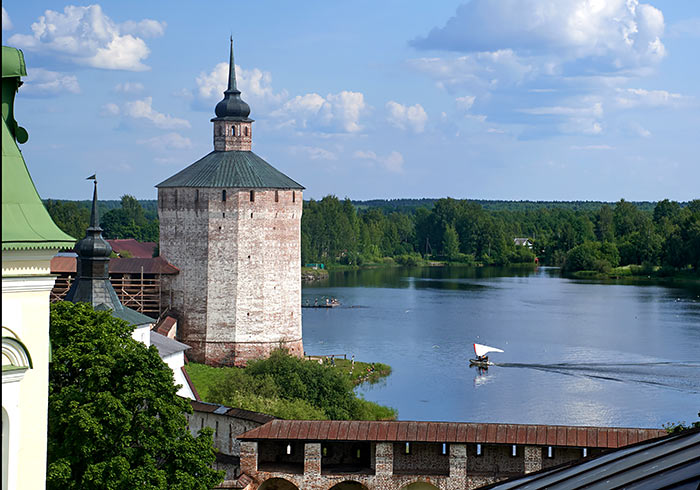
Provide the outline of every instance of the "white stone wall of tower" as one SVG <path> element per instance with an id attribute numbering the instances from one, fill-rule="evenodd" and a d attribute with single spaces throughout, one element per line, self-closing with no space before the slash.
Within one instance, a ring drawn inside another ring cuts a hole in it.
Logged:
<path id="1" fill-rule="evenodd" d="M 193 360 L 215 364 L 241 364 L 250 359 L 267 356 L 271 350 L 282 344 L 298 355 L 303 354 L 301 316 L 300 245 L 300 226 L 303 200 L 301 191 L 267 189 L 228 189 L 226 201 L 222 200 L 222 188 L 199 189 L 199 203 L 194 207 L 195 189 L 162 187 L 159 191 L 159 214 L 161 218 L 161 255 L 181 271 L 167 288 L 172 289 L 172 305 L 180 315 L 180 339 L 194 348 L 187 355 Z M 179 192 L 177 206 L 174 197 L 175 189 Z M 171 299 L 167 292 L 164 301 Z M 249 198 L 253 190 L 254 202 Z"/>
<path id="2" fill-rule="evenodd" d="M 163 188 L 158 190 L 158 209 L 160 225 L 160 237 L 159 250 L 162 257 L 179 269 L 179 273 L 173 276 L 164 276 L 162 302 L 171 306 L 179 315 L 179 334 L 182 341 L 193 347 L 193 351 L 188 352 L 188 357 L 197 361 L 204 361 L 196 355 L 197 350 L 206 339 L 206 310 L 208 283 L 207 273 L 208 253 L 208 198 L 206 189 L 199 191 L 199 200 L 195 202 L 195 189 L 187 188 Z"/>

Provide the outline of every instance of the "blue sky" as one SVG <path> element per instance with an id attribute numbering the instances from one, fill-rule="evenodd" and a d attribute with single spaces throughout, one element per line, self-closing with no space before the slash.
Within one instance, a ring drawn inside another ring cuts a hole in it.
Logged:
<path id="1" fill-rule="evenodd" d="M 700 4 L 695 0 L 486 0 L 426 2 L 386 1 L 229 2 L 126 1 L 102 3 L 7 0 L 2 3 L 2 44 L 23 48 L 29 69 L 16 109 L 17 120 L 31 135 L 22 149 L 42 198 L 89 199 L 92 190 L 84 179 L 97 171 L 102 199 L 116 199 L 127 193 L 143 199 L 156 199 L 155 185 L 212 151 L 212 114 L 225 86 L 230 34 L 234 39 L 239 87 L 253 117 L 253 151 L 306 187 L 305 198 L 320 198 L 329 194 L 355 199 L 441 197 L 518 200 L 688 200 L 700 197 Z"/>

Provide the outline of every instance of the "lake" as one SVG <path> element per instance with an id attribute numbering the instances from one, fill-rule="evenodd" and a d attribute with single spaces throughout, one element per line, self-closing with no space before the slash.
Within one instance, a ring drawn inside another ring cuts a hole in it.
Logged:
<path id="1" fill-rule="evenodd" d="M 303 302 L 331 296 L 338 298 L 342 306 L 331 309 L 303 308 L 304 348 L 309 355 L 347 354 L 365 362 L 382 362 L 392 366 L 393 374 L 376 385 L 359 387 L 357 391 L 366 399 L 397 408 L 400 420 L 415 420 L 643 427 L 659 427 L 666 422 L 695 421 L 700 410 L 700 286 L 672 287 L 650 284 L 619 284 L 561 278 L 557 268 L 384 268 L 330 273 L 329 279 L 303 286 Z M 482 374 L 468 363 L 475 342 L 498 347 L 506 352 L 489 355 L 495 365 Z"/>

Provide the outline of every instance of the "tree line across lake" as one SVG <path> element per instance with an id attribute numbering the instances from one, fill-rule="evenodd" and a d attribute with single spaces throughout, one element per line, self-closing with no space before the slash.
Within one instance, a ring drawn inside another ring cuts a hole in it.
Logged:
<path id="1" fill-rule="evenodd" d="M 407 199 L 362 201 L 340 200 L 333 195 L 322 199 L 305 201 L 301 227 L 302 263 L 319 263 L 355 266 L 388 261 L 408 265 L 419 264 L 426 260 L 438 260 L 456 263 L 492 265 L 533 262 L 536 256 L 541 264 L 560 266 L 570 272 L 582 270 L 604 272 L 618 266 L 639 266 L 641 271 L 650 271 L 661 267 L 669 272 L 691 268 L 700 271 L 700 199 L 684 203 L 667 200 L 656 202 L 628 202 L 623 199 L 615 203 L 584 201 L 558 202 L 457 200 L 449 198 L 437 199 Z M 134 238 L 141 241 L 158 241 L 157 204 L 155 200 L 140 201 L 126 194 L 120 201 L 100 201 L 101 225 L 107 238 Z M 76 238 L 83 237 L 89 219 L 90 201 L 65 201 L 47 200 L 47 208 L 59 227 Z M 529 238 L 533 247 L 515 245 L 514 238 Z"/>

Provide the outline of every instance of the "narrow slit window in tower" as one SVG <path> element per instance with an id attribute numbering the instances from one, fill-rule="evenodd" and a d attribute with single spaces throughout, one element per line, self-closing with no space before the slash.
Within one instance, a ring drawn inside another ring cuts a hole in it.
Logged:
<path id="1" fill-rule="evenodd" d="M 292 196 L 292 202 L 295 202 L 295 191 L 293 191 Z"/>
<path id="2" fill-rule="evenodd" d="M 251 190 L 250 193 L 250 202 L 254 202 L 255 200 L 255 191 Z"/>
<path id="3" fill-rule="evenodd" d="M 226 190 L 222 190 L 222 202 L 226 202 Z"/>
<path id="4" fill-rule="evenodd" d="M 276 189 L 275 192 L 275 202 L 279 202 L 279 193 Z"/>

